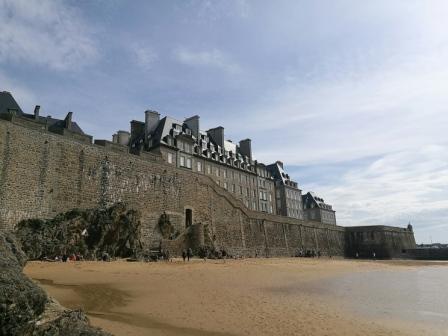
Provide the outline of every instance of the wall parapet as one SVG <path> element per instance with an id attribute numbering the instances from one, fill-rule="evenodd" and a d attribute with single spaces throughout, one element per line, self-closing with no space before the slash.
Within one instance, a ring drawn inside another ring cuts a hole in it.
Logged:
<path id="1" fill-rule="evenodd" d="M 24 218 L 51 218 L 60 213 L 76 208 L 84 209 L 108 206 L 121 201 L 142 212 L 142 228 L 148 247 L 156 245 L 163 239 L 158 228 L 158 220 L 164 212 L 170 215 L 173 226 L 182 233 L 190 223 L 203 228 L 204 241 L 235 255 L 260 256 L 292 256 L 299 250 L 320 250 L 322 254 L 343 256 L 346 252 L 347 233 L 356 229 L 291 218 L 250 210 L 227 190 L 219 186 L 208 176 L 166 164 L 160 156 L 146 152 L 133 154 L 123 150 L 123 146 L 97 140 L 94 144 L 85 137 L 74 137 L 70 131 L 59 133 L 36 127 L 29 127 L 28 123 L 0 120 L 0 229 L 9 229 Z M 188 221 L 186 210 L 193 214 Z M 390 228 L 398 233 L 403 229 Z M 388 227 L 383 227 L 382 231 L 388 231 Z"/>

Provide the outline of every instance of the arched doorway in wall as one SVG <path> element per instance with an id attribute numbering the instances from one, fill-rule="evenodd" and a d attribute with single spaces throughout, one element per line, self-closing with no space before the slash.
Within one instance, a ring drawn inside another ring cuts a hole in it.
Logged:
<path id="1" fill-rule="evenodd" d="M 185 208 L 185 225 L 187 228 L 192 225 L 192 209 L 187 208 L 186 210 Z"/>

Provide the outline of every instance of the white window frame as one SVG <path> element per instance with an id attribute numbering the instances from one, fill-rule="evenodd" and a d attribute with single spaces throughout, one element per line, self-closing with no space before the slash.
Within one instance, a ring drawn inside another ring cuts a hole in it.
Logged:
<path id="1" fill-rule="evenodd" d="M 170 165 L 171 164 L 173 163 L 173 159 L 174 157 L 173 153 L 167 153 L 167 161 Z"/>

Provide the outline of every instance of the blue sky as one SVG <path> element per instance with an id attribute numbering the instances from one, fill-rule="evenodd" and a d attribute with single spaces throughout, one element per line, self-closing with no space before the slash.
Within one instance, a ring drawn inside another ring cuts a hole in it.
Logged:
<path id="1" fill-rule="evenodd" d="M 150 108 L 180 119 L 199 113 L 203 129 L 220 125 L 226 128 L 226 137 L 235 141 L 251 137 L 256 158 L 267 163 L 280 159 L 304 191 L 312 190 L 320 194 L 336 208 L 339 225 L 382 224 L 403 226 L 412 221 L 418 242 L 441 241 L 448 242 L 448 11 L 448 1 L 414 0 L 359 1 L 355 0 L 325 1 L 116 1 L 58 1 L 0 0 L 0 89 L 11 91 L 24 109 L 31 112 L 35 104 L 42 105 L 42 113 L 62 118 L 69 110 L 85 131 L 97 138 L 109 138 L 117 129 L 128 129 L 130 119 L 143 119 L 143 111 Z"/>

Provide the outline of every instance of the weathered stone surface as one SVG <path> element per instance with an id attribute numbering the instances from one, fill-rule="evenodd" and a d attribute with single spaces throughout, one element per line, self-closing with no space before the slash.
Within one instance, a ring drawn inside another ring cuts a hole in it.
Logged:
<path id="1" fill-rule="evenodd" d="M 43 290 L 42 290 L 22 274 L 22 268 L 25 264 L 25 256 L 12 234 L 4 233 L 0 233 L 0 327 L 1 335 L 22 335 L 27 328 L 29 323 L 36 319 L 44 310 L 45 303 L 47 298 Z"/>
<path id="2" fill-rule="evenodd" d="M 272 215 L 250 210 L 232 193 L 219 186 L 207 172 L 199 173 L 167 164 L 159 157 L 145 153 L 137 155 L 112 151 L 105 147 L 78 142 L 72 138 L 22 126 L 9 121 L 0 120 L 0 230 L 13 229 L 19 221 L 29 218 L 51 218 L 75 208 L 83 209 L 102 208 L 124 201 L 130 208 L 138 210 L 141 215 L 141 234 L 145 250 L 159 245 L 161 241 L 172 233 L 180 232 L 180 239 L 188 224 L 202 224 L 216 250 L 226 250 L 230 255 L 253 256 L 294 256 L 298 250 L 319 250 L 322 255 L 343 256 L 345 249 L 345 227 Z M 160 228 L 159 219 L 164 212 L 169 216 L 171 226 Z M 255 185 L 253 179 L 243 182 Z M 407 239 L 407 235 L 401 235 L 398 239 Z M 191 219 L 185 214 L 192 213 Z"/>
<path id="3" fill-rule="evenodd" d="M 78 254 L 91 259 L 100 258 L 104 252 L 113 257 L 136 257 L 142 254 L 142 248 L 139 212 L 128 208 L 122 202 L 106 209 L 74 210 L 60 214 L 50 220 L 30 219 L 21 221 L 17 227 L 16 234 L 21 243 L 24 251 L 30 259 L 48 258 L 52 259 L 56 256 Z"/>
<path id="4" fill-rule="evenodd" d="M 51 336 L 67 335 L 100 336 L 109 334 L 90 326 L 86 317 L 82 312 L 65 310 L 56 303 L 48 298 L 44 291 L 22 273 L 22 269 L 26 261 L 26 257 L 12 233 L 0 232 L 0 335 L 11 336 L 42 336 L 46 335 Z M 56 307 L 58 309 L 50 309 Z"/>

